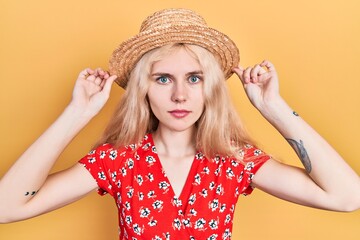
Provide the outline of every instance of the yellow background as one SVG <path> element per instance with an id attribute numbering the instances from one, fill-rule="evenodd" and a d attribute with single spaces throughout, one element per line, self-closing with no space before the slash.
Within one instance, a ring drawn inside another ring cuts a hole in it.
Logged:
<path id="1" fill-rule="evenodd" d="M 331 1 L 325 0 L 290 1 L 286 0 L 258 1 L 223 0 L 219 1 L 191 0 L 176 1 L 166 0 L 101 1 L 89 0 L 66 1 L 24 0 L 10 1 L 0 0 L 0 109 L 1 113 L 0 176 L 4 173 L 28 145 L 32 143 L 56 118 L 70 100 L 72 88 L 78 72 L 86 67 L 102 67 L 106 69 L 109 56 L 118 43 L 137 33 L 141 22 L 148 14 L 160 9 L 170 7 L 186 7 L 197 11 L 205 17 L 209 25 L 226 33 L 238 44 L 241 54 L 241 63 L 245 66 L 254 64 L 266 58 L 276 65 L 281 80 L 281 92 L 291 106 L 329 141 L 359 174 L 360 170 L 359 138 L 360 134 L 360 82 L 359 78 L 360 50 L 360 3 L 356 0 Z M 336 213 L 302 207 L 276 199 L 256 190 L 251 197 L 241 197 L 236 210 L 233 239 L 275 239 L 279 240 L 298 239 L 360 239 L 360 211 L 352 213 Z M 76 203 L 46 215 L 18 223 L 0 225 L 0 238 L 5 240 L 22 239 L 52 240 L 61 239 L 117 239 L 117 214 L 111 197 L 100 198 L 94 193 Z M 237 108 L 251 133 L 261 144 L 262 148 L 286 163 L 300 165 L 291 149 L 277 132 L 248 103 L 238 79 L 232 77 L 228 82 Z M 111 98 L 104 110 L 84 129 L 62 155 L 54 171 L 69 167 L 86 153 L 102 131 L 122 93 L 121 89 L 114 85 Z"/>

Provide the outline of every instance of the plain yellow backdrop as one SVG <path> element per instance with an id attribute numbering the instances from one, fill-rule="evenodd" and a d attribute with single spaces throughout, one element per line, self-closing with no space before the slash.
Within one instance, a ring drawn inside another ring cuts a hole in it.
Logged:
<path id="1" fill-rule="evenodd" d="M 359 78 L 360 52 L 360 3 L 356 0 L 331 1 L 319 0 L 290 1 L 286 0 L 233 1 L 229 0 L 216 1 L 194 0 L 173 1 L 169 0 L 98 1 L 92 0 L 64 1 L 26 0 L 8 1 L 0 0 L 0 103 L 1 119 L 0 162 L 1 177 L 17 158 L 59 115 L 71 98 L 71 91 L 78 72 L 86 67 L 101 67 L 106 68 L 110 54 L 120 42 L 137 33 L 142 20 L 152 12 L 169 7 L 183 7 L 195 10 L 205 17 L 209 25 L 226 33 L 237 43 L 241 54 L 241 64 L 245 66 L 256 64 L 264 59 L 269 59 L 276 65 L 280 78 L 281 93 L 293 108 L 331 143 L 356 171 L 360 173 L 359 137 L 360 133 L 360 82 Z M 241 197 L 237 206 L 234 222 L 233 239 L 275 239 L 279 240 L 298 239 L 341 239 L 360 240 L 360 211 L 352 213 L 336 213 L 302 207 L 276 199 L 257 190 L 250 197 Z M 115 206 L 111 197 L 100 197 L 93 193 L 78 202 L 49 214 L 18 223 L 0 225 L 0 240 L 29 239 L 46 240 L 67 239 L 83 239 L 88 240 L 117 239 L 117 215 Z M 286 163 L 301 166 L 291 149 L 278 133 L 271 127 L 249 103 L 237 78 L 233 76 L 228 82 L 232 98 L 248 129 L 264 150 Z M 54 172 L 69 167 L 86 154 L 102 131 L 123 91 L 114 85 L 109 102 L 104 109 L 76 138 L 63 154 L 55 167 Z"/>

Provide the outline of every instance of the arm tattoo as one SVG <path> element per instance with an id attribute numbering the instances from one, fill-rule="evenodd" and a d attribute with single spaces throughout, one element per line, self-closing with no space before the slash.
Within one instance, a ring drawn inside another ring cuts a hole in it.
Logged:
<path id="1" fill-rule="evenodd" d="M 286 139 L 293 148 L 297 154 L 305 168 L 305 169 L 309 174 L 312 170 L 312 166 L 309 157 L 305 148 L 302 140 L 299 141 L 301 142 L 298 142 L 292 139 Z"/>
<path id="2" fill-rule="evenodd" d="M 24 196 L 33 196 L 39 191 L 32 191 L 30 192 L 25 192 Z"/>
<path id="3" fill-rule="evenodd" d="M 293 115 L 298 116 L 300 115 L 295 111 L 293 111 Z"/>

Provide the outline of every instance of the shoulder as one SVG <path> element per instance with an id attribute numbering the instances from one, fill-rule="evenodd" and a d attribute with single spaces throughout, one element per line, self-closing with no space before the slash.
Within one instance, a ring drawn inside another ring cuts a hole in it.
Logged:
<path id="1" fill-rule="evenodd" d="M 245 164 L 251 162 L 255 163 L 255 164 L 259 162 L 265 161 L 271 158 L 270 155 L 269 155 L 259 148 L 255 146 L 250 144 L 246 144 L 240 149 L 239 154 L 239 160 L 243 163 Z"/>

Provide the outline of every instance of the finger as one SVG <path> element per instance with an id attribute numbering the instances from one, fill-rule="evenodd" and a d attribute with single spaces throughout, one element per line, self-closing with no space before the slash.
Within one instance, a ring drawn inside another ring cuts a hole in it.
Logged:
<path id="1" fill-rule="evenodd" d="M 97 71 L 98 75 L 100 76 L 104 76 L 106 74 L 106 70 L 105 72 L 102 68 L 98 68 Z"/>
<path id="2" fill-rule="evenodd" d="M 85 69 L 79 73 L 79 74 L 78 78 L 82 78 L 85 79 L 90 75 L 94 73 L 94 69 L 93 71 L 91 68 L 87 68 Z"/>
<path id="3" fill-rule="evenodd" d="M 252 80 L 255 84 L 258 80 L 258 76 L 262 68 L 259 64 L 257 64 L 251 69 L 250 74 L 251 81 Z"/>
<path id="4" fill-rule="evenodd" d="M 87 81 L 91 81 L 91 82 L 95 81 L 96 77 L 96 76 L 92 74 L 93 75 L 90 75 L 87 77 L 86 78 Z"/>
<path id="5" fill-rule="evenodd" d="M 252 69 L 251 67 L 248 67 L 244 70 L 243 75 L 244 81 L 245 83 L 249 83 L 251 80 L 250 74 Z"/>
<path id="6" fill-rule="evenodd" d="M 266 60 L 264 60 L 260 65 L 260 66 L 265 67 L 270 71 L 275 71 L 275 67 L 274 66 L 270 61 Z"/>
<path id="7" fill-rule="evenodd" d="M 108 79 L 107 79 L 103 81 L 103 91 L 107 93 L 110 93 L 111 87 L 113 83 L 117 78 L 117 76 L 115 75 L 110 76 Z"/>
<path id="8" fill-rule="evenodd" d="M 103 81 L 100 77 L 96 77 L 94 81 L 95 84 L 100 86 Z"/>
<path id="9" fill-rule="evenodd" d="M 240 79 L 242 82 L 242 77 L 244 69 L 240 66 L 238 67 L 236 67 L 232 69 L 233 73 L 235 73 Z"/>

